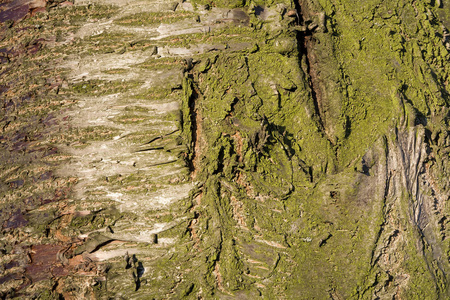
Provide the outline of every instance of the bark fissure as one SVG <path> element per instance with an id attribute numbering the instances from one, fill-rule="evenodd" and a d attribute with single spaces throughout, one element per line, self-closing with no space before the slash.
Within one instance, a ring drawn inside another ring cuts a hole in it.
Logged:
<path id="1" fill-rule="evenodd" d="M 198 103 L 201 98 L 201 93 L 194 82 L 192 74 L 188 73 L 185 73 L 185 76 L 187 76 L 187 80 L 185 80 L 190 87 L 184 87 L 190 90 L 190 92 L 186 100 L 187 102 L 188 110 L 185 111 L 183 117 L 184 118 L 188 119 L 188 122 L 184 122 L 184 127 L 187 123 L 189 128 L 184 128 L 185 134 L 189 135 L 186 139 L 188 143 L 187 163 L 191 174 L 191 178 L 194 180 L 197 174 L 198 162 L 200 158 L 201 122 L 202 122 L 199 112 Z"/>
<path id="2" fill-rule="evenodd" d="M 303 70 L 307 76 L 307 80 L 317 119 L 318 126 L 332 145 L 335 145 L 336 141 L 330 135 L 327 128 L 327 123 L 324 108 L 324 101 L 321 89 L 321 85 L 317 72 L 317 61 L 314 51 L 314 31 L 320 26 L 316 24 L 310 29 L 305 21 L 310 20 L 312 16 L 307 7 L 307 4 L 300 1 L 295 1 L 296 10 L 299 22 L 305 30 L 297 32 L 297 36 L 299 51 L 302 57 L 301 59 L 302 63 L 306 69 Z"/>

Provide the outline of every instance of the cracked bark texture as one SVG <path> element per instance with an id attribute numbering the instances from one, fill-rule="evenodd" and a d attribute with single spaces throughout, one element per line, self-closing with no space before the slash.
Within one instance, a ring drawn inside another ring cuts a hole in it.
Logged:
<path id="1" fill-rule="evenodd" d="M 262 299 L 449 299 L 449 149 L 449 59 L 450 1 L 370 0 L 359 2 L 343 0 L 273 0 L 269 1 L 219 0 L 166 1 L 150 0 L 78 0 L 74 1 L 0 0 L 0 91 L 1 107 L 0 298 L 5 299 Z"/>

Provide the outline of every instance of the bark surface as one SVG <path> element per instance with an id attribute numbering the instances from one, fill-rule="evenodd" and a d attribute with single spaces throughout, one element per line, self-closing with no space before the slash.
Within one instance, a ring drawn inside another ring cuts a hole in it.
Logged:
<path id="1" fill-rule="evenodd" d="M 154 0 L 0 0 L 0 148 L 0 299 L 39 299 L 347 299 L 449 299 L 449 277 L 450 101 L 448 84 L 450 68 L 450 1 L 378 0 L 356 1 L 344 0 L 216 0 L 166 1 Z"/>

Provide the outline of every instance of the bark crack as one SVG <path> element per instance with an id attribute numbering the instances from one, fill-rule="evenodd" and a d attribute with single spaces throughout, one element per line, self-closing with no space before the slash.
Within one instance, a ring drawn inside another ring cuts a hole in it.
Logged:
<path id="1" fill-rule="evenodd" d="M 317 58 L 314 53 L 314 45 L 315 41 L 313 35 L 314 31 L 320 27 L 320 26 L 312 24 L 306 25 L 306 20 L 310 19 L 312 14 L 308 10 L 305 5 L 299 1 L 295 3 L 296 9 L 298 13 L 299 22 L 305 30 L 297 31 L 297 36 L 299 51 L 302 55 L 302 69 L 308 77 L 307 80 L 314 106 L 315 113 L 317 117 L 318 128 L 321 130 L 332 145 L 336 144 L 335 140 L 328 131 L 324 106 L 324 98 L 320 89 L 321 85 L 317 69 Z"/>

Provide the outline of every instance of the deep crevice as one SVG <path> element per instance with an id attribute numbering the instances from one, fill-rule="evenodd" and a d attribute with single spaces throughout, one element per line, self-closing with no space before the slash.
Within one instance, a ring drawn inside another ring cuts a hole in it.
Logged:
<path id="1" fill-rule="evenodd" d="M 196 172 L 197 168 L 196 161 L 198 158 L 199 152 L 198 150 L 200 134 L 200 117 L 198 113 L 197 100 L 199 99 L 200 91 L 196 88 L 194 84 L 191 85 L 193 89 L 190 104 L 189 102 L 191 120 L 192 142 L 192 150 L 191 148 L 192 153 L 190 161 L 190 170 L 191 174 L 195 177 Z"/>
<path id="2" fill-rule="evenodd" d="M 306 69 L 302 68 L 304 72 L 308 75 L 307 82 L 310 89 L 311 95 L 313 101 L 315 113 L 317 116 L 317 120 L 319 128 L 324 134 L 331 144 L 335 145 L 334 141 L 327 132 L 326 127 L 322 103 L 322 96 L 319 89 L 319 84 L 316 71 L 314 67 L 314 60 L 312 57 L 312 46 L 314 42 L 313 31 L 317 28 L 315 28 L 304 31 L 297 31 L 298 50 L 302 56 L 301 58 L 304 62 Z M 305 25 L 308 18 L 307 15 L 305 18 L 305 12 L 300 1 L 295 1 L 295 7 L 298 13 L 299 24 Z M 306 25 L 305 28 L 309 28 Z"/>
<path id="3" fill-rule="evenodd" d="M 199 97 L 200 93 L 195 86 L 192 74 L 186 73 L 186 79 L 185 84 L 188 85 L 183 88 L 189 90 L 190 94 L 187 96 L 186 94 L 184 101 L 186 101 L 188 111 L 183 110 L 181 123 L 182 127 L 182 131 L 191 136 L 185 137 L 185 141 L 187 145 L 188 150 L 185 156 L 185 161 L 191 175 L 191 177 L 195 177 L 196 168 L 195 164 L 195 160 L 198 154 L 196 150 L 199 136 L 198 129 L 198 125 L 197 100 Z"/>

